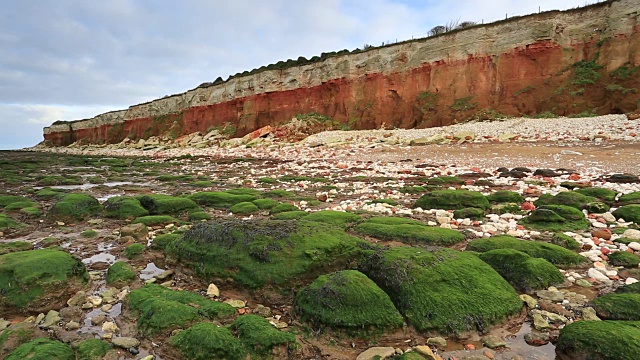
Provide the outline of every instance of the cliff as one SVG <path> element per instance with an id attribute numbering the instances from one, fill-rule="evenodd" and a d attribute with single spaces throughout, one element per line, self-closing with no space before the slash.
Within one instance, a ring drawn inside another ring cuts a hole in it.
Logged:
<path id="1" fill-rule="evenodd" d="M 388 127 L 410 128 L 439 126 L 476 118 L 491 118 L 503 115 L 520 115 L 541 116 L 638 112 L 640 104 L 640 0 L 614 0 L 564 12 L 556 11 L 526 16 L 360 52 L 328 57 L 305 65 L 257 72 L 202 86 L 186 92 L 84 120 L 55 123 L 43 130 L 47 144 L 60 146 L 79 141 L 86 143 L 116 143 L 126 138 L 135 139 L 162 136 L 173 137 L 223 126 L 235 128 L 238 137 L 261 127 L 286 122 L 297 114 L 318 112 L 353 129 Z"/>

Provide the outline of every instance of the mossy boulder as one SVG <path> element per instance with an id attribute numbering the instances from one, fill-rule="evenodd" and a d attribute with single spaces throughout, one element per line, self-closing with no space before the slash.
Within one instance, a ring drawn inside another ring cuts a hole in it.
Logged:
<path id="1" fill-rule="evenodd" d="M 59 341 L 46 338 L 38 338 L 20 346 L 14 350 L 7 356 L 5 360 L 23 360 L 27 359 L 32 360 L 75 360 L 76 358 L 74 351 L 71 347 Z"/>
<path id="2" fill-rule="evenodd" d="M 503 190 L 499 190 L 487 196 L 488 201 L 492 203 L 520 203 L 524 202 L 524 198 L 518 193 L 513 191 Z"/>
<path id="3" fill-rule="evenodd" d="M 296 338 L 294 334 L 281 331 L 275 328 L 269 321 L 262 317 L 249 314 L 238 317 L 229 327 L 239 338 L 241 342 L 251 353 L 258 354 L 262 354 L 266 355 L 270 353 L 275 346 L 290 346 L 296 344 Z"/>
<path id="4" fill-rule="evenodd" d="M 127 296 L 126 301 L 131 311 L 138 318 L 137 328 L 141 333 L 150 334 L 177 328 L 182 328 L 194 322 L 209 319 L 227 318 L 235 314 L 235 309 L 227 304 L 210 300 L 192 292 L 171 290 L 159 285 L 151 284 L 133 291 Z"/>
<path id="5" fill-rule="evenodd" d="M 305 217 L 305 220 L 326 223 L 339 227 L 346 227 L 348 224 L 360 221 L 361 217 L 356 214 L 346 212 L 327 210 L 323 210 L 316 212 L 312 213 Z"/>
<path id="6" fill-rule="evenodd" d="M 33 310 L 56 306 L 58 302 L 65 300 L 82 286 L 88 279 L 85 267 L 80 260 L 63 251 L 48 249 L 42 249 L 10 253 L 0 256 L 0 293 L 4 295 L 0 297 L 0 309 L 8 309 L 12 306 L 26 310 Z"/>
<path id="7" fill-rule="evenodd" d="M 142 207 L 148 211 L 152 215 L 177 215 L 186 212 L 202 211 L 202 209 L 191 199 L 183 197 L 177 197 L 160 194 L 154 194 L 150 195 L 145 195 L 137 197 Z"/>
<path id="8" fill-rule="evenodd" d="M 262 210 L 270 209 L 279 204 L 280 203 L 275 200 L 271 199 L 257 199 L 252 201 L 252 203 Z"/>
<path id="9" fill-rule="evenodd" d="M 588 203 L 595 202 L 598 200 L 593 197 L 584 195 L 581 193 L 574 191 L 569 191 L 567 192 L 561 192 L 554 196 L 548 194 L 544 194 L 540 196 L 538 200 L 533 203 L 538 207 L 545 205 L 560 205 L 572 207 L 578 209 L 584 209 Z"/>
<path id="10" fill-rule="evenodd" d="M 195 211 L 189 213 L 189 220 L 192 221 L 203 221 L 211 220 L 211 215 L 208 213 L 204 211 Z"/>
<path id="11" fill-rule="evenodd" d="M 129 259 L 132 259 L 143 253 L 146 248 L 146 246 L 137 242 L 126 247 L 123 253 L 124 256 Z"/>
<path id="12" fill-rule="evenodd" d="M 66 194 L 56 203 L 52 207 L 49 211 L 48 215 L 54 218 L 82 220 L 88 217 L 95 216 L 102 211 L 102 207 L 97 199 L 89 195 L 83 194 Z"/>
<path id="13" fill-rule="evenodd" d="M 13 203 L 17 203 L 32 202 L 30 199 L 25 197 L 12 195 L 0 195 L 0 208 L 4 208 L 9 205 Z"/>
<path id="14" fill-rule="evenodd" d="M 616 289 L 615 293 L 626 294 L 640 294 L 640 282 L 639 282 L 628 285 L 625 285 L 620 287 Z"/>
<path id="15" fill-rule="evenodd" d="M 45 188 L 38 190 L 35 194 L 37 198 L 42 199 L 50 199 L 64 195 L 64 191 L 58 189 L 54 189 L 45 187 Z"/>
<path id="16" fill-rule="evenodd" d="M 279 213 L 272 216 L 272 219 L 277 220 L 293 220 L 300 219 L 309 215 L 311 213 L 309 213 L 305 211 L 298 210 L 296 211 L 288 211 Z"/>
<path id="17" fill-rule="evenodd" d="M 479 252 L 485 252 L 497 249 L 514 249 L 525 253 L 535 258 L 542 258 L 557 266 L 572 266 L 579 265 L 586 262 L 586 258 L 567 249 L 553 244 L 542 242 L 523 240 L 514 237 L 503 235 L 505 236 L 496 236 L 489 238 L 477 239 L 470 242 L 467 247 L 467 250 Z"/>
<path id="18" fill-rule="evenodd" d="M 8 215 L 4 214 L 0 214 L 0 230 L 4 229 L 17 228 L 23 226 L 21 223 L 15 220 L 11 217 Z"/>
<path id="19" fill-rule="evenodd" d="M 33 245 L 32 244 L 28 242 L 18 241 L 13 241 L 15 242 L 4 243 L 0 243 L 0 255 L 8 254 L 9 253 L 21 251 L 25 251 L 33 249 Z"/>
<path id="20" fill-rule="evenodd" d="M 0 358 L 5 359 L 8 354 L 18 347 L 32 340 L 37 337 L 36 332 L 36 327 L 32 324 L 25 322 L 11 325 L 6 329 L 0 332 Z"/>
<path id="21" fill-rule="evenodd" d="M 113 349 L 112 345 L 104 341 L 97 339 L 87 339 L 77 344 L 77 360 L 102 360 L 106 356 L 109 351 Z"/>
<path id="22" fill-rule="evenodd" d="M 281 203 L 271 208 L 270 213 L 271 215 L 276 214 L 284 212 L 296 211 L 300 210 L 298 207 L 292 204 L 288 203 Z"/>
<path id="23" fill-rule="evenodd" d="M 243 202 L 250 202 L 256 200 L 257 196 L 249 194 L 235 194 L 228 192 L 199 192 L 188 196 L 188 198 L 200 205 L 207 206 L 219 209 L 227 209 L 236 204 Z"/>
<path id="24" fill-rule="evenodd" d="M 422 222 L 410 219 L 395 217 L 373 217 L 357 225 L 353 229 L 356 233 L 374 237 L 382 240 L 393 241 L 398 241 L 413 244 L 450 245 L 464 241 L 465 238 L 463 234 L 454 230 L 431 226 L 428 226 Z"/>
<path id="25" fill-rule="evenodd" d="M 529 292 L 547 288 L 552 285 L 560 284 L 564 281 L 564 277 L 556 267 L 545 259 L 532 257 L 527 254 L 517 250 L 511 249 L 495 249 L 479 254 L 479 257 L 493 268 L 515 288 L 520 291 Z"/>
<path id="26" fill-rule="evenodd" d="M 529 216 L 522 219 L 520 223 L 529 229 L 545 231 L 552 231 L 556 232 L 576 230 L 585 230 L 589 229 L 590 225 L 583 213 L 579 210 L 573 207 L 562 205 L 544 205 L 532 211 Z"/>
<path id="27" fill-rule="evenodd" d="M 610 210 L 610 206 L 605 203 L 601 202 L 589 202 L 591 203 L 586 204 L 584 208 L 586 210 L 590 213 L 600 214 L 608 212 Z"/>
<path id="28" fill-rule="evenodd" d="M 410 247 L 394 247 L 387 250 L 377 250 L 362 262 L 361 270 L 390 296 L 396 307 L 405 317 L 411 325 L 420 331 L 435 332 L 446 334 L 459 334 L 474 331 L 483 331 L 492 325 L 499 323 L 521 311 L 522 302 L 513 288 L 492 268 L 474 255 L 449 249 L 428 250 Z"/>
<path id="29" fill-rule="evenodd" d="M 117 286 L 122 286 L 136 279 L 136 274 L 134 268 L 129 264 L 123 261 L 117 261 L 109 267 L 107 272 L 106 279 L 107 284 Z"/>
<path id="30" fill-rule="evenodd" d="M 466 218 L 478 220 L 482 219 L 485 215 L 485 211 L 481 209 L 477 208 L 464 208 L 466 209 L 456 210 L 453 213 L 454 217 L 458 219 L 464 219 Z"/>
<path id="31" fill-rule="evenodd" d="M 615 217 L 619 219 L 621 218 L 627 221 L 633 222 L 640 225 L 640 205 L 631 204 L 633 205 L 624 205 L 617 209 L 612 213 Z"/>
<path id="32" fill-rule="evenodd" d="M 148 215 L 150 216 L 145 216 L 134 219 L 132 223 L 137 224 L 139 223 L 149 226 L 166 225 L 171 223 L 176 224 L 182 223 L 181 221 L 169 215 Z"/>
<path id="33" fill-rule="evenodd" d="M 151 243 L 151 248 L 157 250 L 164 250 L 167 245 L 171 242 L 176 240 L 176 239 L 180 238 L 181 234 L 175 233 L 172 233 L 168 234 L 164 234 L 156 236 L 153 240 L 152 245 Z"/>
<path id="34" fill-rule="evenodd" d="M 566 325 L 561 331 L 556 346 L 556 355 L 559 360 L 573 360 L 577 359 L 594 360 L 606 360 L 637 359 L 640 353 L 640 322 L 636 321 L 577 321 Z"/>
<path id="35" fill-rule="evenodd" d="M 612 293 L 610 294 L 604 295 L 592 300 L 591 304 L 600 318 L 610 320 L 640 320 L 640 294 L 624 293 Z"/>
<path id="36" fill-rule="evenodd" d="M 251 202 L 242 202 L 232 206 L 229 210 L 231 213 L 241 215 L 246 215 L 256 213 L 260 211 L 260 208 L 256 205 Z"/>
<path id="37" fill-rule="evenodd" d="M 182 240 L 171 242 L 164 251 L 169 257 L 178 259 L 191 268 L 199 275 L 207 278 L 231 278 L 241 285 L 253 288 L 261 287 L 267 284 L 289 286 L 306 276 L 317 276 L 314 272 L 344 264 L 358 254 L 363 241 L 348 235 L 342 230 L 325 224 L 303 220 L 295 221 L 265 220 L 254 219 L 244 221 L 236 219 L 230 219 L 198 224 L 184 234 Z"/>
<path id="38" fill-rule="evenodd" d="M 185 330 L 178 333 L 170 338 L 169 343 L 180 351 L 185 359 L 198 360 L 208 360 L 212 359 L 231 360 L 245 360 L 247 356 L 247 351 L 241 342 L 225 327 L 220 327 L 211 323 L 202 322 L 196 324 Z"/>
<path id="39" fill-rule="evenodd" d="M 615 266 L 632 267 L 637 267 L 640 263 L 640 257 L 632 253 L 624 251 L 617 251 L 619 252 L 614 252 L 608 255 L 609 261 L 610 264 Z"/>
<path id="40" fill-rule="evenodd" d="M 11 212 L 11 211 L 16 212 L 26 208 L 36 208 L 38 207 L 38 203 L 33 201 L 28 201 L 14 202 L 4 207 L 4 211 Z"/>
<path id="41" fill-rule="evenodd" d="M 622 195 L 618 200 L 618 203 L 622 205 L 636 204 L 640 204 L 640 191 L 636 192 Z"/>
<path id="42" fill-rule="evenodd" d="M 551 240 L 551 244 L 557 245 L 569 250 L 576 251 L 580 251 L 582 247 L 580 243 L 571 237 L 562 233 L 557 233 L 553 235 Z"/>
<path id="43" fill-rule="evenodd" d="M 575 190 L 575 192 L 589 197 L 595 198 L 601 201 L 606 203 L 610 203 L 614 202 L 617 194 L 616 192 L 610 189 L 602 188 L 591 187 L 585 188 Z"/>
<path id="44" fill-rule="evenodd" d="M 133 219 L 135 218 L 149 215 L 149 211 L 143 207 L 138 199 L 133 197 L 120 196 L 114 197 L 108 199 L 105 204 L 105 215 L 110 218 L 125 219 Z"/>
<path id="45" fill-rule="evenodd" d="M 308 286 L 300 290 L 296 296 L 295 307 L 296 311 L 304 321 L 308 321 L 317 326 L 326 326 L 332 328 L 340 328 L 358 330 L 371 328 L 392 329 L 402 326 L 403 319 L 387 294 L 365 275 L 358 271 L 352 270 L 346 270 L 321 276 Z"/>
<path id="46" fill-rule="evenodd" d="M 413 207 L 419 207 L 423 209 L 436 209 L 459 210 L 466 208 L 477 208 L 485 210 L 490 208 L 490 204 L 486 197 L 479 192 L 464 190 L 436 190 L 428 193 L 419 198 Z"/>

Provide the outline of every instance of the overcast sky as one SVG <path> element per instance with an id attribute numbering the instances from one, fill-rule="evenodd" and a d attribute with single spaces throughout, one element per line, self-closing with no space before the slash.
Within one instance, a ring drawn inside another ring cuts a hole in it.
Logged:
<path id="1" fill-rule="evenodd" d="M 92 117 L 101 113 L 185 91 L 205 82 L 279 61 L 302 56 L 309 58 L 324 52 L 360 48 L 365 44 L 379 45 L 384 42 L 422 37 L 433 27 L 452 20 L 491 21 L 514 15 L 523 15 L 541 10 L 562 9 L 586 5 L 586 0 L 422 0 L 325 0 L 309 1 L 287 0 L 92 0 L 5 0 L 0 7 L 0 149 L 15 149 L 34 145 L 42 140 L 42 128 L 57 120 L 72 120 Z"/>

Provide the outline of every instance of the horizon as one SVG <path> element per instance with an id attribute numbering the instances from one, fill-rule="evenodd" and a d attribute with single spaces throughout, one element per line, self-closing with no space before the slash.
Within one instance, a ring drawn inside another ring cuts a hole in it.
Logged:
<path id="1" fill-rule="evenodd" d="M 87 4 L 72 0 L 53 2 L 44 0 L 34 3 L 8 5 L 0 13 L 6 20 L 0 26 L 0 43 L 8 54 L 0 58 L 0 120 L 5 130 L 0 135 L 0 150 L 22 149 L 42 142 L 42 128 L 56 121 L 68 121 L 91 118 L 102 113 L 125 109 L 131 105 L 155 100 L 171 94 L 178 94 L 220 77 L 226 80 L 231 75 L 288 59 L 304 56 L 308 59 L 323 52 L 362 48 L 365 44 L 378 45 L 426 37 L 433 27 L 455 21 L 493 22 L 508 17 L 530 15 L 539 11 L 564 10 L 589 5 L 596 2 L 574 1 L 543 1 L 533 4 L 518 0 L 501 0 L 492 2 L 491 6 L 472 4 L 468 0 L 446 5 L 429 0 L 424 4 L 414 0 L 399 1 L 377 0 L 373 2 L 332 0 L 322 4 L 298 4 L 283 0 L 267 5 L 249 0 L 234 4 L 219 4 L 192 0 L 177 10 L 166 1 L 151 4 L 121 0 L 107 4 Z M 241 10 L 257 9 L 262 17 L 255 18 L 249 29 L 237 29 L 234 25 L 242 22 Z M 221 24 L 210 22 L 198 27 L 197 20 L 210 20 L 201 8 L 223 14 Z M 210 40 L 202 31 L 233 28 L 229 36 Z M 176 20 L 188 31 L 180 32 L 175 28 L 165 29 L 163 20 Z M 441 14 L 460 14 L 456 20 Z M 307 15 L 294 17 L 292 22 L 288 21 L 291 15 Z"/>

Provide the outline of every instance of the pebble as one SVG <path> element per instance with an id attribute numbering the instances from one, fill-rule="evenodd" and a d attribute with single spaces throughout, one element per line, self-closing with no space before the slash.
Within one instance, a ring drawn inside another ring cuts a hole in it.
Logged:
<path id="1" fill-rule="evenodd" d="M 130 337 L 117 337 L 112 339 L 112 344 L 118 347 L 120 347 L 126 349 L 134 348 L 139 347 L 140 343 L 137 339 Z"/>
<path id="2" fill-rule="evenodd" d="M 112 333 L 118 333 L 120 330 L 118 326 L 113 322 L 105 322 L 102 326 L 102 331 Z"/>
<path id="3" fill-rule="evenodd" d="M 243 308 L 247 305 L 246 304 L 245 302 L 241 300 L 230 299 L 223 302 L 230 305 L 235 308 Z"/>
<path id="4" fill-rule="evenodd" d="M 359 354 L 355 360 L 365 360 L 384 359 L 395 355 L 395 349 L 392 347 L 372 347 Z"/>
<path id="5" fill-rule="evenodd" d="M 208 297 L 218 297 L 220 296 L 220 292 L 218 288 L 215 284 L 211 283 L 208 287 L 207 289 L 207 293 L 206 293 Z"/>

